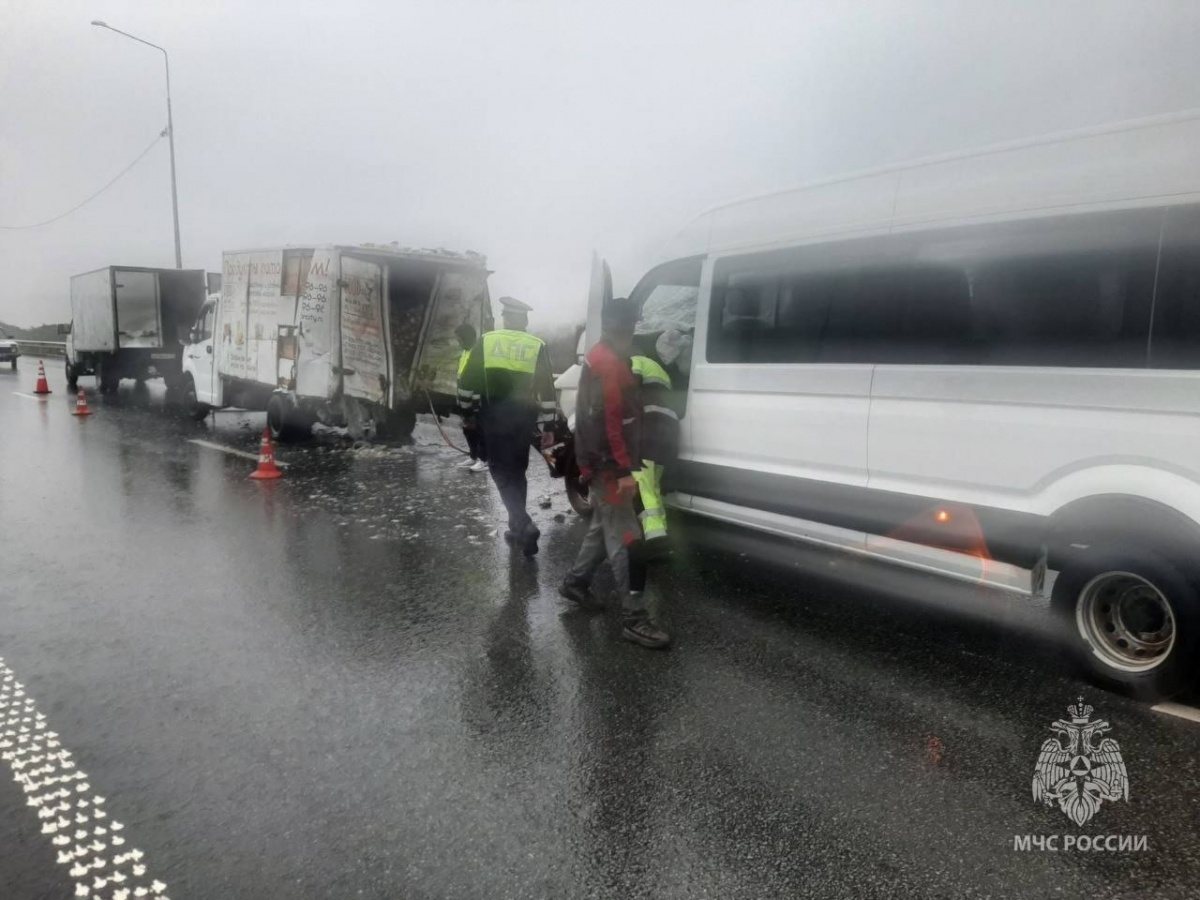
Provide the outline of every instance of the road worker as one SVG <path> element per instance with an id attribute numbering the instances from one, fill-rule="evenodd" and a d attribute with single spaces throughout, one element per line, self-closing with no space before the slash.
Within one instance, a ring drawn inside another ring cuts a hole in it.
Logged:
<path id="1" fill-rule="evenodd" d="M 679 414 L 672 404 L 672 386 L 670 376 L 658 362 L 646 355 L 632 355 L 631 370 L 637 386 L 642 413 L 641 468 L 631 473 L 638 486 L 638 514 L 642 529 L 646 560 L 660 558 L 666 551 L 667 523 L 662 494 L 662 478 L 665 467 L 677 458 L 679 439 Z"/>
<path id="2" fill-rule="evenodd" d="M 486 448 L 488 468 L 507 511 L 508 523 L 505 539 L 531 557 L 537 553 L 540 533 L 526 510 L 527 486 L 526 474 L 530 449 L 537 438 L 538 427 L 552 428 L 557 409 L 551 364 L 544 342 L 526 332 L 531 306 L 510 297 L 500 298 L 502 328 L 484 334 L 473 347 L 460 377 L 460 397 L 471 410 L 478 410 Z"/>

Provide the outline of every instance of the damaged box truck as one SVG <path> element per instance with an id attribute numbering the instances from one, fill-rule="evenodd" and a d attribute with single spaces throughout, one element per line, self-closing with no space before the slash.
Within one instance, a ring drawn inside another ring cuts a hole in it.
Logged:
<path id="1" fill-rule="evenodd" d="M 65 360 L 67 385 L 74 392 L 80 375 L 94 375 L 102 393 L 115 393 L 120 379 L 163 377 L 170 392 L 181 386 L 181 356 L 188 328 L 205 299 L 205 271 L 121 266 L 111 266 L 71 277 L 70 290 L 72 320 L 66 331 Z"/>
<path id="2" fill-rule="evenodd" d="M 417 414 L 432 402 L 439 415 L 454 411 L 459 350 L 454 330 L 466 323 L 478 333 L 493 327 L 485 258 L 478 254 L 401 249 L 393 245 L 324 246 L 225 252 L 219 294 L 211 295 L 199 314 L 183 359 L 185 401 L 199 419 L 212 409 L 230 406 L 268 411 L 268 426 L 276 440 L 298 439 L 310 434 L 315 423 L 346 428 L 353 437 L 399 438 L 411 432 Z"/>

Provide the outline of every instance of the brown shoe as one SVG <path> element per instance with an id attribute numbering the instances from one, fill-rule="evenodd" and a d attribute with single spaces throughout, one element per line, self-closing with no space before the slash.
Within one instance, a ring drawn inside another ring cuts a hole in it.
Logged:
<path id="1" fill-rule="evenodd" d="M 668 647 L 671 642 L 671 636 L 647 617 L 625 619 L 623 623 L 621 635 L 624 639 L 650 649 L 660 649 Z"/>

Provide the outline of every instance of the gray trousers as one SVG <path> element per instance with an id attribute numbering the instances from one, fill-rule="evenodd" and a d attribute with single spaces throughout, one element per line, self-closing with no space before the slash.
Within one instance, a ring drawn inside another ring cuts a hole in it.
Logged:
<path id="1" fill-rule="evenodd" d="M 607 558 L 610 563 L 622 605 L 622 612 L 627 617 L 640 617 L 646 614 L 645 598 L 640 590 L 635 593 L 630 591 L 630 548 L 641 539 L 641 531 L 631 498 L 621 502 L 613 502 L 615 498 L 608 496 L 605 483 L 597 477 L 589 485 L 589 501 L 592 511 L 590 524 L 575 561 L 567 576 L 570 581 L 583 586 L 589 585 L 596 570 Z"/>

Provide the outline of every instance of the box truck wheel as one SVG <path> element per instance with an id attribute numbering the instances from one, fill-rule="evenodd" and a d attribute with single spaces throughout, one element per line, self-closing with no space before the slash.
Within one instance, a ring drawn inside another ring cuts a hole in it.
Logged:
<path id="1" fill-rule="evenodd" d="M 193 377 L 189 374 L 184 376 L 183 393 L 184 401 L 184 407 L 190 417 L 197 421 L 203 421 L 209 414 L 211 407 L 198 401 Z"/>
<path id="2" fill-rule="evenodd" d="M 294 399 L 287 395 L 277 393 L 272 395 L 267 407 L 267 422 L 273 440 L 281 442 L 291 442 L 305 439 L 311 436 L 312 427 L 315 420 L 312 415 L 299 408 Z"/>
<path id="3" fill-rule="evenodd" d="M 117 394 L 120 379 L 115 361 L 97 361 L 96 368 L 96 378 L 99 389 L 102 394 Z"/>
<path id="4" fill-rule="evenodd" d="M 69 391 L 74 392 L 78 390 L 78 375 L 68 358 L 65 363 L 65 370 L 67 386 Z"/>
<path id="5" fill-rule="evenodd" d="M 1200 598 L 1194 573 L 1161 553 L 1124 542 L 1106 541 L 1093 543 L 1067 559 L 1053 587 L 1052 605 L 1076 648 L 1081 662 L 1095 680 L 1147 699 L 1173 696 L 1196 682 L 1195 662 L 1200 651 Z"/>

